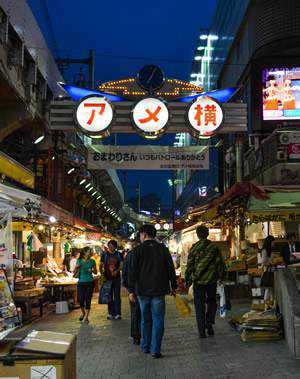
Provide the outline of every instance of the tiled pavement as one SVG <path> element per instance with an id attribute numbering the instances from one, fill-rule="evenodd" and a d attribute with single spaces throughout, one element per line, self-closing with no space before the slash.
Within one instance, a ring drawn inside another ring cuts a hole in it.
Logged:
<path id="1" fill-rule="evenodd" d="M 74 311 L 67 315 L 52 315 L 41 321 L 31 326 L 31 328 L 42 330 L 50 330 L 78 334 L 77 355 L 77 365 L 78 379 L 101 379 L 120 378 L 124 379 L 161 378 L 219 378 L 223 378 L 261 378 L 266 377 L 279 379 L 292 378 L 300 378 L 300 361 L 292 358 L 284 342 L 254 343 L 245 343 L 241 342 L 239 335 L 231 329 L 225 320 L 217 320 L 216 327 L 216 337 L 203 340 L 199 340 L 196 333 L 194 317 L 183 318 L 179 317 L 175 308 L 173 299 L 168 298 L 166 329 L 163 347 L 164 359 L 154 360 L 148 355 L 141 354 L 138 348 L 132 345 L 128 337 L 130 328 L 129 309 L 126 297 L 123 301 L 123 321 L 106 321 L 106 306 L 99 306 L 94 300 L 90 325 L 81 325 L 78 320 L 79 311 Z M 234 312 L 240 307 L 236 305 Z"/>

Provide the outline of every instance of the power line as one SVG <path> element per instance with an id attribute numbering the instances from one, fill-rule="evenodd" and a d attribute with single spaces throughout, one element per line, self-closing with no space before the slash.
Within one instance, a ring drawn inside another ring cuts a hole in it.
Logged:
<path id="1" fill-rule="evenodd" d="M 95 52 L 95 56 L 97 56 L 106 58 L 119 59 L 132 60 L 155 61 L 159 61 L 173 63 L 186 64 L 190 64 L 194 62 L 194 59 L 189 60 L 179 59 L 174 59 L 170 58 L 153 56 L 154 57 L 140 56 L 119 55 L 111 53 L 107 53 Z M 210 63 L 211 65 L 234 66 L 244 66 L 247 64 L 245 63 L 233 63 L 215 62 L 211 61 Z M 56 49 L 61 53 L 69 54 L 70 55 L 75 53 L 73 52 L 72 54 L 71 50 L 63 49 Z M 32 49 L 41 50 L 45 49 L 47 48 L 32 46 L 28 46 L 26 47 Z"/>
<path id="2" fill-rule="evenodd" d="M 58 53 L 59 49 L 52 24 L 50 15 L 47 3 L 47 0 L 41 0 L 42 11 L 43 11 L 46 23 L 46 24 L 48 27 L 49 35 L 53 45 L 53 51 L 57 53 Z"/>

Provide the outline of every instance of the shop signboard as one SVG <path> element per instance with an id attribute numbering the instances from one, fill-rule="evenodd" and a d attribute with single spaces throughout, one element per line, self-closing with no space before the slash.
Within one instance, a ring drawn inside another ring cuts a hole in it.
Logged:
<path id="1" fill-rule="evenodd" d="M 293 67 L 291 68 L 271 68 L 263 70 L 263 119 L 267 121 L 270 120 L 282 120 L 280 121 L 296 120 L 300 120 L 300 67 Z"/>
<path id="2" fill-rule="evenodd" d="M 132 117 L 133 123 L 136 128 L 137 132 L 148 138 L 156 138 L 164 132 L 169 119 L 169 111 L 164 101 L 157 98 L 150 98 L 152 97 L 143 99 L 137 103 L 134 107 L 132 111 Z"/>
<path id="3" fill-rule="evenodd" d="M 210 138 L 216 131 L 220 126 L 223 120 L 223 112 L 221 106 L 214 100 L 208 97 L 199 97 L 196 101 L 192 103 L 188 110 L 188 121 L 192 128 L 192 132 L 193 136 L 201 138 Z"/>
<path id="4" fill-rule="evenodd" d="M 113 108 L 109 101 L 103 97 L 94 95 L 85 98 L 79 103 L 75 113 L 77 124 L 81 131 L 84 133 L 92 136 L 102 134 L 108 129 L 113 119 Z"/>
<path id="5" fill-rule="evenodd" d="M 300 143 L 295 143 L 297 144 L 289 144 L 288 147 L 288 155 L 289 159 L 300 159 Z"/>
<path id="6" fill-rule="evenodd" d="M 89 151 L 88 158 L 88 169 L 92 170 L 115 169 L 138 170 L 173 170 L 184 169 L 205 170 L 209 170 L 209 148 L 201 146 L 192 146 L 180 148 L 176 148 L 167 146 L 122 146 L 92 145 Z"/>

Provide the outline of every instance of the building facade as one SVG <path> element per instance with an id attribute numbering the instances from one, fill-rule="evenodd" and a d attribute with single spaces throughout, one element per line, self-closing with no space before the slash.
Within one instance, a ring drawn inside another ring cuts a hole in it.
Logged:
<path id="1" fill-rule="evenodd" d="M 226 191 L 237 181 L 250 180 L 263 185 L 291 185 L 300 184 L 299 158 L 300 126 L 299 80 L 300 76 L 299 48 L 300 30 L 300 2 L 295 0 L 245 0 L 241 1 L 223 0 L 218 2 L 216 12 L 210 29 L 201 32 L 195 52 L 191 81 L 195 84 L 204 86 L 205 90 L 211 90 L 235 86 L 239 88 L 233 100 L 248 104 L 248 135 L 220 137 L 219 160 L 219 185 L 221 190 Z"/>

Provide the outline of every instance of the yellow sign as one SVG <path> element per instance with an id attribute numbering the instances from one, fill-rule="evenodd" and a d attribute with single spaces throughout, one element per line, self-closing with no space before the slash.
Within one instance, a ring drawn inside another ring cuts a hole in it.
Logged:
<path id="1" fill-rule="evenodd" d="M 18 231 L 28 231 L 32 230 L 32 228 L 30 224 L 26 222 L 14 222 L 12 223 L 13 231 L 17 232 Z"/>
<path id="2" fill-rule="evenodd" d="M 35 179 L 34 177 L 34 173 L 26 168 L 16 161 L 10 157 L 2 153 L 0 153 L 0 174 L 3 174 L 19 183 L 20 183 L 27 187 L 31 189 L 34 189 L 34 183 Z"/>

